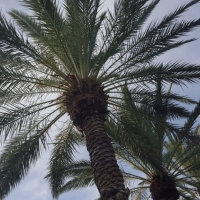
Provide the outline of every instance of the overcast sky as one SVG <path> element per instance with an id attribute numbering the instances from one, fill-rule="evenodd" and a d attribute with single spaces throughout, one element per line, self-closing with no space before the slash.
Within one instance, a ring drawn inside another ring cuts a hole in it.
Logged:
<path id="1" fill-rule="evenodd" d="M 5 199 L 7 200 L 52 200 L 51 194 L 47 183 L 43 179 L 46 173 L 45 170 L 47 166 L 48 158 L 48 153 L 44 153 L 42 157 L 38 161 L 35 166 L 33 166 L 26 178 L 22 180 L 18 187 L 12 191 L 10 195 Z M 190 35 L 194 37 L 198 38 L 198 40 L 192 43 L 186 45 L 178 49 L 176 49 L 163 55 L 159 60 L 168 61 L 173 61 L 182 60 L 194 63 L 200 63 L 200 29 L 193 31 Z M 60 196 L 59 200 L 94 200 L 98 197 L 98 193 L 95 187 L 92 187 L 70 192 Z M 172 11 L 179 5 L 189 2 L 191 0 L 161 0 L 160 4 L 155 10 L 154 14 L 150 19 L 157 18 L 157 20 L 161 16 Z M 5 13 L 12 8 L 21 10 L 24 9 L 20 5 L 17 0 L 0 0 L 0 7 L 3 13 Z M 185 89 L 181 92 L 197 99 L 199 99 L 200 95 L 199 85 L 193 85 Z M 192 7 L 183 17 L 187 19 L 192 19 L 200 17 L 200 4 Z M 104 0 L 104 10 L 108 7 L 111 8 L 115 0 Z M 82 151 L 78 155 L 79 158 L 88 156 L 86 151 Z"/>

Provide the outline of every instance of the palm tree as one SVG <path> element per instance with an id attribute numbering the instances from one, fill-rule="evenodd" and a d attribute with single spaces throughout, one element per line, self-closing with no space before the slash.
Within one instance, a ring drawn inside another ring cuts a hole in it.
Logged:
<path id="1" fill-rule="evenodd" d="M 138 106 L 136 102 L 138 94 L 134 91 L 132 95 L 128 89 L 124 88 L 124 95 L 122 103 L 123 108 L 119 113 L 118 123 L 111 119 L 106 123 L 107 127 L 107 131 L 112 140 L 116 155 L 118 159 L 126 163 L 134 169 L 138 170 L 143 176 L 128 172 L 122 170 L 124 177 L 128 184 L 132 180 L 137 182 L 131 190 L 132 199 L 149 199 L 151 195 L 154 200 L 158 200 L 162 199 L 169 200 L 176 200 L 180 198 L 186 200 L 193 200 L 197 199 L 196 193 L 197 189 L 200 185 L 199 181 L 200 177 L 199 173 L 200 161 L 198 158 L 200 154 L 200 147 L 193 142 L 186 148 L 186 143 L 173 136 L 173 127 L 170 120 L 167 125 L 161 124 L 161 128 L 157 126 L 158 120 L 152 117 L 152 110 L 156 115 L 155 105 L 155 100 L 160 107 L 159 111 L 165 111 L 166 119 L 174 119 L 187 116 L 187 120 L 183 127 L 179 127 L 179 130 L 190 132 L 189 137 L 191 140 L 191 130 L 194 124 L 195 119 L 200 115 L 200 105 L 197 101 L 196 106 L 194 110 L 188 115 L 184 107 L 178 106 L 177 102 L 195 103 L 195 102 L 186 97 L 182 97 L 169 91 L 167 93 L 163 91 L 163 85 L 157 82 L 156 92 L 143 92 L 145 97 Z M 90 165 L 90 161 L 84 160 L 71 163 L 63 166 L 65 176 L 68 181 L 60 187 L 60 194 L 69 190 L 89 186 L 94 184 L 92 169 Z M 146 101 L 148 101 L 148 108 L 146 104 L 142 104 Z M 160 105 L 158 101 L 160 96 Z M 150 189 L 151 194 L 148 193 Z M 161 92 L 159 96 L 159 91 Z"/>
<path id="2" fill-rule="evenodd" d="M 194 0 L 180 7 L 159 21 L 152 22 L 144 30 L 143 26 L 160 0 L 115 0 L 114 12 L 109 11 L 100 13 L 101 0 L 64 0 L 64 8 L 60 8 L 55 0 L 22 0 L 22 5 L 30 10 L 30 15 L 13 9 L 9 14 L 15 22 L 6 20 L 2 13 L 0 17 L 0 57 L 1 61 L 0 70 L 1 83 L 0 88 L 1 96 L 0 100 L 1 104 L 0 127 L 2 141 L 7 142 L 1 155 L 0 178 L 0 198 L 4 198 L 18 183 L 27 173 L 32 163 L 36 161 L 42 150 L 48 147 L 48 137 L 51 128 L 62 123 L 61 134 L 57 136 L 56 144 L 61 143 L 57 156 L 50 159 L 50 164 L 53 176 L 49 180 L 51 187 L 55 188 L 61 183 L 56 180 L 63 180 L 64 175 L 57 168 L 61 161 L 61 157 L 65 156 L 65 162 L 71 162 L 76 137 L 71 134 L 73 128 L 69 125 L 67 115 L 68 114 L 74 126 L 85 136 L 94 174 L 94 181 L 100 193 L 102 199 L 120 199 L 127 200 L 129 191 L 125 189 L 123 177 L 118 167 L 111 142 L 106 133 L 104 121 L 109 112 L 119 106 L 117 99 L 118 88 L 125 84 L 139 86 L 141 82 L 154 80 L 159 73 L 165 81 L 180 83 L 184 81 L 188 82 L 198 80 L 200 76 L 199 65 L 183 63 L 154 64 L 153 60 L 158 56 L 169 50 L 195 40 L 179 38 L 200 24 L 200 19 L 188 21 L 181 21 L 175 20 L 187 9 L 199 2 L 199 0 Z M 53 197 L 57 196 L 57 188 L 53 192 Z"/>

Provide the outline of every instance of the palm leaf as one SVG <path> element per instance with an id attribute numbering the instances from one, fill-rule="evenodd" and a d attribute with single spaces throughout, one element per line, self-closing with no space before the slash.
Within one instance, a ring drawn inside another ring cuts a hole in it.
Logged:
<path id="1" fill-rule="evenodd" d="M 59 194 L 60 194 L 67 191 L 77 189 L 94 185 L 93 170 L 92 170 L 90 161 L 84 160 L 79 161 L 81 162 L 70 163 L 69 165 L 65 165 L 65 179 L 69 179 L 66 183 L 62 185 L 62 186 L 59 190 Z"/>
<path id="2" fill-rule="evenodd" d="M 82 138 L 78 133 L 73 130 L 73 128 L 72 124 L 69 124 L 56 138 L 55 145 L 51 155 L 50 162 L 49 171 L 46 177 L 48 179 L 51 189 L 53 196 L 53 197 L 57 197 L 59 193 L 59 191 L 64 182 L 66 174 L 66 168 L 68 165 L 71 166 L 74 159 L 74 154 L 77 150 L 76 151 L 77 145 L 84 143 Z"/>

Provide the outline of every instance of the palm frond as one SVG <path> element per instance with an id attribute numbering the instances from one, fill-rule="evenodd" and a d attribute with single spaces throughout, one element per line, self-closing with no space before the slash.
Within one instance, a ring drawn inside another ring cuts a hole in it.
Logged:
<path id="1" fill-rule="evenodd" d="M 157 0 L 156 0 L 151 3 L 147 5 L 145 5 L 148 0 L 136 1 L 132 0 L 128 2 L 127 2 L 123 0 L 119 0 L 115 2 L 114 10 L 114 14 L 109 11 L 108 12 L 108 16 L 106 19 L 104 24 L 105 30 L 100 33 L 101 39 L 101 43 L 103 44 L 100 44 L 101 48 L 100 50 L 101 60 L 99 64 L 98 71 L 102 65 L 111 57 L 120 51 L 120 50 L 126 43 L 137 31 L 142 25 L 151 13 L 159 1 Z"/>
<path id="2" fill-rule="evenodd" d="M 183 131 L 184 131 L 188 132 L 193 126 L 197 119 L 200 114 L 200 102 L 198 102 L 193 111 L 190 115 L 190 116 L 184 126 Z"/>
<path id="3" fill-rule="evenodd" d="M 66 167 L 71 165 L 74 160 L 74 154 L 77 150 L 76 149 L 77 145 L 83 144 L 84 142 L 83 138 L 76 132 L 75 131 L 72 124 L 69 124 L 56 138 L 53 151 L 52 152 L 50 162 L 49 171 L 46 177 L 48 180 L 52 193 L 53 197 L 57 197 L 59 195 L 59 191 L 64 182 L 65 178 L 66 174 L 65 176 Z"/>
<path id="4" fill-rule="evenodd" d="M 1 14 L 0 15 L 0 39 L 1 37 L 0 44 L 1 50 L 10 54 L 20 57 L 20 56 L 28 60 L 31 60 L 41 64 L 49 69 L 50 69 L 57 74 L 62 77 L 65 78 L 65 76 L 62 70 L 57 66 L 55 62 L 51 62 L 52 59 L 49 59 L 49 54 L 45 54 L 45 49 L 42 53 L 41 50 L 41 46 L 38 47 L 31 44 L 25 36 L 17 30 L 13 23 L 7 21 L 5 17 Z"/>
<path id="5" fill-rule="evenodd" d="M 189 31 L 195 27 L 200 25 L 200 21 L 198 20 L 191 21 L 173 22 L 175 18 L 185 11 L 185 10 L 199 1 L 194 1 L 184 6 L 179 8 L 169 15 L 165 16 L 160 22 L 153 22 L 146 28 L 144 32 L 139 31 L 132 37 L 131 37 L 130 41 L 122 45 L 124 46 L 120 50 L 120 54 L 114 58 L 114 60 L 108 69 L 104 71 L 100 77 L 105 76 L 109 69 L 109 75 L 119 70 L 119 73 L 127 72 L 127 67 L 131 69 L 136 65 L 140 63 L 143 64 L 148 63 L 157 56 L 173 48 L 175 48 L 189 42 L 194 41 L 194 39 L 182 40 L 177 41 L 177 38 L 184 35 Z M 130 56 L 126 57 L 126 56 L 129 51 Z"/>
<path id="6" fill-rule="evenodd" d="M 29 170 L 31 165 L 36 162 L 41 153 L 42 149 L 46 147 L 46 146 L 43 141 L 45 140 L 45 136 L 41 134 L 39 130 L 36 133 L 31 136 L 27 138 L 23 136 L 20 135 L 12 139 L 6 147 L 3 152 L 0 159 L 1 163 L 0 172 L 1 183 L 0 184 L 0 198 L 3 199 L 12 189 L 16 187 L 20 180 L 27 174 Z"/>
<path id="7" fill-rule="evenodd" d="M 90 186 L 94 185 L 93 171 L 91 165 L 90 161 L 86 160 L 82 160 L 77 162 L 76 162 L 65 165 L 65 178 L 67 181 L 66 183 L 61 186 L 58 193 L 60 194 L 64 192 L 72 190 Z"/>
<path id="8" fill-rule="evenodd" d="M 3 107 L 1 107 L 2 111 L 1 113 L 0 128 L 0 134 L 2 138 L 4 135 L 4 139 L 5 141 L 10 134 L 11 138 L 14 134 L 24 130 L 26 130 L 26 128 L 30 128 L 29 124 L 33 124 L 31 123 L 35 120 L 32 120 L 37 118 L 37 124 L 41 123 L 51 116 L 59 110 L 57 109 L 52 112 L 49 112 L 44 115 L 41 119 L 38 117 L 38 113 L 40 112 L 48 109 L 59 104 L 59 102 L 53 103 L 51 102 L 53 101 L 46 101 L 41 103 L 35 104 L 28 106 L 25 107 L 21 105 L 12 106 L 10 105 L 11 108 Z"/>
<path id="9" fill-rule="evenodd" d="M 149 195 L 147 190 L 149 189 L 146 188 L 142 188 L 138 190 L 136 188 L 135 192 L 134 190 L 131 190 L 130 195 L 132 200 L 148 200 L 148 199 L 150 195 Z"/>

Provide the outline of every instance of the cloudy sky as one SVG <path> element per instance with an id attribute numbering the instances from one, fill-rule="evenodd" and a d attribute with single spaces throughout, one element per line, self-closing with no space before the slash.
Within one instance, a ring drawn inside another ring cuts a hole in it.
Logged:
<path id="1" fill-rule="evenodd" d="M 48 153 L 44 153 L 42 157 L 38 161 L 35 166 L 32 167 L 27 177 L 23 179 L 17 188 L 13 190 L 11 194 L 5 200 L 52 200 L 51 194 L 47 184 L 43 178 L 46 175 L 45 170 L 47 166 L 48 158 Z M 190 36 L 198 38 L 198 40 L 192 43 L 186 45 L 178 49 L 176 49 L 163 55 L 159 60 L 168 61 L 174 61 L 181 60 L 188 61 L 194 63 L 200 63 L 200 28 L 192 32 Z M 59 200 L 69 199 L 70 200 L 80 200 L 78 199 L 87 200 L 93 200 L 98 197 L 98 193 L 95 187 L 91 187 L 80 190 L 67 193 L 60 196 Z M 161 3 L 157 7 L 151 19 L 158 19 L 165 14 L 170 12 L 176 8 L 179 5 L 189 2 L 191 0 L 161 0 Z M 0 0 L 0 7 L 2 12 L 5 13 L 10 9 L 14 8 L 15 9 L 23 10 L 25 8 L 22 8 L 17 0 Z M 182 90 L 175 88 L 174 89 L 178 90 L 183 93 L 190 96 L 195 98 L 196 100 L 200 98 L 200 89 L 198 85 L 193 85 L 189 87 Z M 182 17 L 188 19 L 200 18 L 200 3 L 191 9 Z M 104 0 L 104 9 L 108 8 L 112 9 L 113 4 L 115 0 Z M 82 150 L 76 157 L 87 157 L 87 152 Z M 61 1 L 57 0 L 61 3 Z"/>

